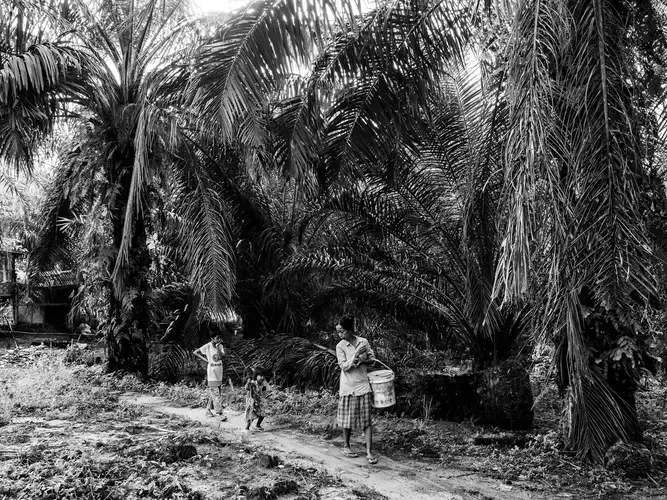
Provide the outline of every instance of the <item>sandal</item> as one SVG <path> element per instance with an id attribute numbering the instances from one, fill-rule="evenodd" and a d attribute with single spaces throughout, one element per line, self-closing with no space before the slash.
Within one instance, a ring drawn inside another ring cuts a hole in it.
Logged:
<path id="1" fill-rule="evenodd" d="M 341 451 L 342 455 L 349 458 L 356 458 L 360 456 L 355 452 L 354 452 L 349 449 L 347 449 L 343 448 Z"/>
<path id="2" fill-rule="evenodd" d="M 367 460 L 369 464 L 377 464 L 378 460 L 376 456 L 374 455 L 370 455 L 372 456 L 367 456 Z"/>

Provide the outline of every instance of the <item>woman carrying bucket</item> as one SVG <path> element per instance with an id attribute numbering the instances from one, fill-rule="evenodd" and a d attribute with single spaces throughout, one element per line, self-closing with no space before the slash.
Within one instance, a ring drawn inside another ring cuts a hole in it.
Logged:
<path id="1" fill-rule="evenodd" d="M 367 372 L 366 365 L 375 362 L 375 356 L 367 340 L 354 334 L 354 318 L 344 315 L 336 326 L 336 331 L 341 339 L 336 348 L 336 352 L 338 363 L 341 368 L 339 398 L 337 416 L 337 424 L 343 429 L 344 445 L 342 452 L 344 456 L 353 458 L 360 456 L 350 449 L 350 438 L 352 429 L 362 428 L 365 438 L 367 459 L 370 464 L 377 464 L 377 458 L 372 452 L 372 437 L 371 414 L 372 394 Z"/>

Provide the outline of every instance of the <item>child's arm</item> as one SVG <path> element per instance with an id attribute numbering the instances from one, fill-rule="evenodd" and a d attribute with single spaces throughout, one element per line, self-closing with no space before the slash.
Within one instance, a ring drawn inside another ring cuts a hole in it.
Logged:
<path id="1" fill-rule="evenodd" d="M 204 357 L 201 353 L 200 348 L 196 349 L 191 353 L 194 355 L 194 356 L 207 363 L 208 363 L 208 359 Z"/>

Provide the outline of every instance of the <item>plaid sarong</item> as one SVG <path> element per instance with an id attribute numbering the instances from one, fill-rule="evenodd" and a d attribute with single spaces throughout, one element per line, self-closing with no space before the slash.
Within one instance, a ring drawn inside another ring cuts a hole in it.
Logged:
<path id="1" fill-rule="evenodd" d="M 351 395 L 339 397 L 337 417 L 337 426 L 347 429 L 364 429 L 371 425 L 371 413 L 372 393 L 370 392 L 360 396 Z"/>

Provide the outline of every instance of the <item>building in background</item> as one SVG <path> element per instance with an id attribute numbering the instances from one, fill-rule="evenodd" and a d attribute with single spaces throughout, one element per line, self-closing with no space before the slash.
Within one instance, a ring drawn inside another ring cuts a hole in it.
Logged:
<path id="1" fill-rule="evenodd" d="M 11 240 L 5 239 L 0 244 L 0 330 L 21 329 L 21 325 L 30 325 L 36 327 L 44 327 L 51 331 L 68 331 L 67 318 L 72 306 L 72 300 L 78 289 L 78 284 L 75 273 L 70 270 L 53 270 L 39 272 L 26 281 L 25 264 L 26 252 L 21 250 L 19 245 L 13 245 Z"/>
<path id="2" fill-rule="evenodd" d="M 17 259 L 24 253 L 14 247 L 7 245 L 0 245 L 0 329 L 7 328 L 14 325 L 18 319 L 18 299 L 16 263 Z"/>
<path id="3" fill-rule="evenodd" d="M 47 325 L 57 330 L 64 332 L 68 330 L 67 323 L 67 318 L 72 306 L 72 300 L 78 288 L 78 283 L 74 272 L 70 270 L 55 270 L 41 272 L 31 278 L 29 286 L 29 293 L 23 295 L 18 299 L 17 310 L 17 322 L 21 324 L 34 325 Z"/>

